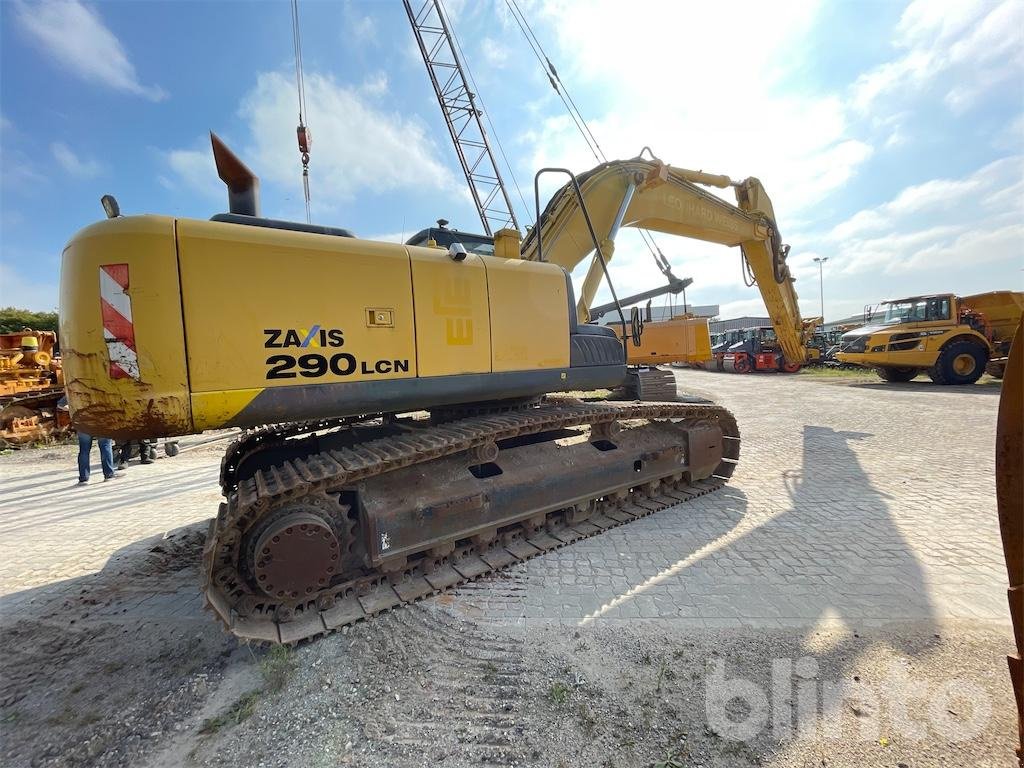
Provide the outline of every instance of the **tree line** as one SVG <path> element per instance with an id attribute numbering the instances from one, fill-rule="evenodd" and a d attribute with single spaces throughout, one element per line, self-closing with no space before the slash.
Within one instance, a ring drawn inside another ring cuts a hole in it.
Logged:
<path id="1" fill-rule="evenodd" d="M 0 333 L 16 333 L 28 328 L 37 331 L 57 331 L 58 317 L 56 312 L 38 312 L 12 307 L 0 308 Z"/>

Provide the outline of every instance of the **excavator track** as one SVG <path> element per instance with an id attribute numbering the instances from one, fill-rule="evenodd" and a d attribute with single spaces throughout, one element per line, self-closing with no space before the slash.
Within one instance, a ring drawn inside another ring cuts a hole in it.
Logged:
<path id="1" fill-rule="evenodd" d="M 295 425 L 283 431 L 292 439 L 280 439 L 261 429 L 242 438 L 229 454 L 249 461 L 232 461 L 225 501 L 210 526 L 203 554 L 203 590 L 207 605 L 232 634 L 249 641 L 291 644 L 321 635 L 478 578 L 556 548 L 716 490 L 730 478 L 739 456 L 739 433 L 733 416 L 720 406 L 676 403 L 589 403 L 564 399 L 517 411 L 476 416 L 436 425 L 428 418 L 379 417 L 368 422 L 318 422 L 332 433 L 297 436 L 311 425 Z"/>

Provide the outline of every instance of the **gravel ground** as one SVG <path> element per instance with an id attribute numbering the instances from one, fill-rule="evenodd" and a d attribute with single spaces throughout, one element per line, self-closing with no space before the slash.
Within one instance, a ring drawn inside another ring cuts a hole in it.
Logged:
<path id="1" fill-rule="evenodd" d="M 958 512 L 968 533 L 947 526 L 918 543 L 920 586 L 932 596 L 928 613 L 898 619 L 899 603 L 882 618 L 858 618 L 851 601 L 833 600 L 845 613 L 832 622 L 826 611 L 798 620 L 611 618 L 591 622 L 519 612 L 517 600 L 562 592 L 558 578 L 582 545 L 605 557 L 645 551 L 672 533 L 672 509 L 463 588 L 289 651 L 238 645 L 199 607 L 197 566 L 210 505 L 206 481 L 224 446 L 213 444 L 127 473 L 142 506 L 113 509 L 124 527 L 111 531 L 108 517 L 73 517 L 74 493 L 106 493 L 105 486 L 72 492 L 74 446 L 60 446 L 0 456 L 0 530 L 10 567 L 0 598 L 0 731 L 4 766 L 451 766 L 616 766 L 640 768 L 695 766 L 997 766 L 1011 764 L 1016 720 L 1004 659 L 1013 642 L 1008 623 L 959 612 L 935 587 L 943 578 L 969 595 L 991 595 L 996 614 L 1002 597 L 990 526 L 992 498 L 977 496 Z M 864 409 L 888 402 L 897 413 L 920 411 L 922 425 L 962 435 L 956 451 L 976 453 L 982 477 L 989 472 L 992 392 L 954 393 L 805 378 L 785 385 L 780 378 L 739 378 L 700 374 L 689 390 L 716 393 L 738 414 L 748 449 L 733 489 L 687 513 L 698 527 L 714 517 L 710 537 L 729 532 L 732 502 L 743 499 L 748 520 L 777 476 L 786 476 L 805 423 L 849 431 L 868 418 Z M 935 455 L 920 455 L 909 484 L 881 482 L 868 435 L 853 443 L 875 492 L 895 514 L 947 490 L 923 479 L 931 467 L 967 460 L 926 434 Z M 36 549 L 51 534 L 39 522 L 47 511 L 61 519 L 57 529 L 89 544 L 75 568 Z M 779 518 L 776 510 L 760 530 L 780 526 L 759 541 L 769 546 L 816 517 Z M 877 548 L 898 550 L 923 519 L 915 512 L 888 531 Z M 24 498 L 45 493 L 31 527 L 4 487 L 15 480 Z M 758 574 L 735 567 L 733 583 L 760 596 L 767 594 Z M 986 425 L 975 441 L 957 420 L 982 414 Z M 696 563 L 681 577 L 698 596 L 705 589 Z M 605 597 L 609 588 L 597 576 L 573 589 Z M 728 545 L 740 560 L 756 550 L 741 537 Z M 803 443 L 821 451 L 832 444 L 813 431 Z M 88 537 L 95 526 L 107 526 L 107 546 Z M 967 557 L 960 536 L 984 543 Z M 790 500 L 764 502 L 785 510 Z M 160 501 L 147 513 L 145 499 Z"/>

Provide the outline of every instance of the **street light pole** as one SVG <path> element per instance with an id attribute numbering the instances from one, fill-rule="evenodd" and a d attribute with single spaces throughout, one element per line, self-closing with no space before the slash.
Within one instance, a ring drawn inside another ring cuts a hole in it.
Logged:
<path id="1" fill-rule="evenodd" d="M 823 287 L 823 265 L 828 259 L 828 257 L 814 257 L 813 261 L 819 264 L 819 283 L 822 323 L 824 324 L 824 310 Z"/>

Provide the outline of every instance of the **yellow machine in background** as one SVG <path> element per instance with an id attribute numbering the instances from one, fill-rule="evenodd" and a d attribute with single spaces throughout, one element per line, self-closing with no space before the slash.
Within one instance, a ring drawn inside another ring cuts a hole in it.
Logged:
<path id="1" fill-rule="evenodd" d="M 627 351 L 627 360 L 630 365 L 656 365 L 676 362 L 688 364 L 705 363 L 712 359 L 708 319 L 689 316 L 683 316 L 656 322 L 644 321 L 640 346 L 630 346 Z M 629 328 L 624 326 L 619 322 L 614 321 L 608 324 L 620 334 L 629 332 Z"/>
<path id="2" fill-rule="evenodd" d="M 790 353 L 802 362 L 804 329 L 770 204 L 755 179 L 736 184 L 738 208 L 695 187 L 729 180 L 641 160 L 605 164 L 560 189 L 524 244 L 515 230 L 500 230 L 492 242 L 403 244 L 363 241 L 344 230 L 259 217 L 256 177 L 214 136 L 217 171 L 228 187 L 231 212 L 202 221 L 155 216 L 119 216 L 115 200 L 104 201 L 109 218 L 76 233 L 62 255 L 60 320 L 69 400 L 75 423 L 93 435 L 130 439 L 187 434 L 231 425 L 255 427 L 230 446 L 222 463 L 221 485 L 226 499 L 209 531 L 202 564 L 204 596 L 217 617 L 238 637 L 288 643 L 328 631 L 719 487 L 731 475 L 739 454 L 739 433 L 731 413 L 715 405 L 672 402 L 587 402 L 547 396 L 557 392 L 619 387 L 629 382 L 626 349 L 614 330 L 584 322 L 597 285 L 592 273 L 577 304 L 568 270 L 591 253 L 603 274 L 619 226 L 640 226 L 740 246 Z M 644 340 L 638 309 L 627 324 L 626 345 Z"/>
<path id="3" fill-rule="evenodd" d="M 57 335 L 51 331 L 40 332 L 25 329 L 18 333 L 0 334 L 0 442 L 12 445 L 22 445 L 58 436 L 67 432 L 70 424 L 67 414 L 57 408 L 57 404 L 64 394 L 64 378 L 61 359 L 57 354 Z"/>
<path id="4" fill-rule="evenodd" d="M 973 384 L 988 370 L 992 375 L 1001 378 L 1012 337 L 1024 310 L 1024 292 L 996 291 L 962 297 L 952 294 L 923 295 L 885 302 L 886 312 L 881 324 L 866 325 L 844 334 L 836 357 L 840 362 L 874 368 L 885 381 L 906 382 L 925 372 L 937 384 Z"/>

